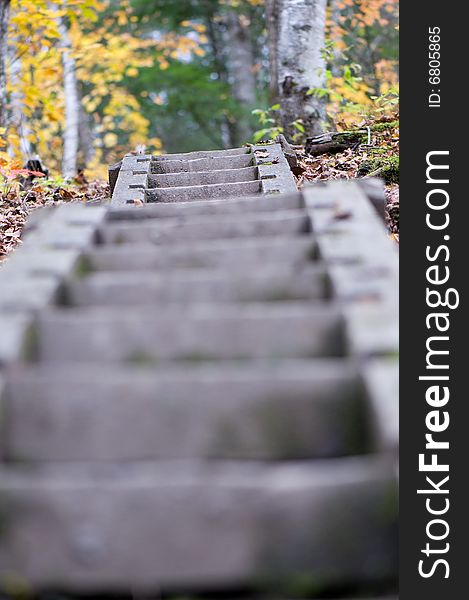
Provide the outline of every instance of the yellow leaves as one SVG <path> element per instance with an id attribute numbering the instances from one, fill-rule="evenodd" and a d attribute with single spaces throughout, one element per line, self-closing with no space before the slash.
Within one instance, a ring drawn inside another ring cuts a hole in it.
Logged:
<path id="1" fill-rule="evenodd" d="M 200 34 L 204 34 L 206 31 L 206 26 L 202 24 L 193 23 L 192 27 L 196 32 Z"/>
<path id="2" fill-rule="evenodd" d="M 45 116 L 47 120 L 51 121 L 53 123 L 62 121 L 63 117 L 63 112 L 60 111 L 56 109 L 52 108 L 53 109 L 46 109 L 44 112 L 44 116 Z"/>
<path id="3" fill-rule="evenodd" d="M 169 68 L 170 64 L 163 56 L 158 56 L 157 59 L 161 70 L 165 70 Z"/>
<path id="4" fill-rule="evenodd" d="M 392 88 L 397 85 L 398 81 L 397 70 L 397 66 L 396 61 L 389 60 L 385 59 L 382 59 L 375 64 L 375 70 L 377 78 L 380 82 L 380 90 L 381 94 L 385 94 Z"/>
<path id="5" fill-rule="evenodd" d="M 62 135 L 65 124 L 63 78 L 63 50 L 59 43 L 58 19 L 62 18 L 68 25 L 73 57 L 76 63 L 76 75 L 85 93 L 82 104 L 95 132 L 96 152 L 92 169 L 97 172 L 109 162 L 114 153 L 118 156 L 149 136 L 149 121 L 142 113 L 139 101 L 144 94 L 134 97 L 121 83 L 124 77 L 138 77 L 141 68 L 152 68 L 155 64 L 162 70 L 168 69 L 172 60 L 186 59 L 191 53 L 202 55 L 201 45 L 207 42 L 205 25 L 197 22 L 188 22 L 189 31 L 184 35 L 164 33 L 158 38 L 135 35 L 138 19 L 129 0 L 114 2 L 107 0 L 70 0 L 54 3 L 49 0 L 12 0 L 10 39 L 20 67 L 14 78 L 10 78 L 8 92 L 15 97 L 27 129 L 10 127 L 10 138 L 6 131 L 0 132 L 0 149 L 18 150 L 28 138 L 48 166 L 53 170 L 59 170 L 62 151 Z M 161 148 L 161 141 L 154 137 L 149 143 L 157 150 Z M 164 97 L 156 96 L 155 104 L 164 104 Z"/>
<path id="6" fill-rule="evenodd" d="M 150 150 L 161 151 L 163 146 L 162 143 L 161 139 L 156 137 L 152 137 L 154 138 L 149 138 L 147 141 L 147 145 Z"/>
<path id="7" fill-rule="evenodd" d="M 118 11 L 115 15 L 117 18 L 117 23 L 121 26 L 125 26 L 128 22 L 128 17 L 125 11 Z"/>
<path id="8" fill-rule="evenodd" d="M 42 75 L 46 77 L 56 76 L 59 72 L 60 70 L 58 66 L 53 66 L 49 67 L 48 67 L 42 70 Z"/>
<path id="9" fill-rule="evenodd" d="M 88 99 L 83 101 L 84 108 L 85 108 L 87 112 L 92 113 L 96 110 L 99 104 L 99 99 L 95 99 L 91 100 Z"/>
<path id="10" fill-rule="evenodd" d="M 85 19 L 89 19 L 91 22 L 95 22 L 99 19 L 95 11 L 91 8 L 86 7 L 82 9 L 82 14 Z"/>
<path id="11" fill-rule="evenodd" d="M 105 147 L 110 148 L 114 147 L 117 143 L 118 142 L 118 138 L 116 134 L 114 133 L 107 133 L 103 138 L 103 140 Z"/>
<path id="12" fill-rule="evenodd" d="M 34 109 L 37 105 L 41 98 L 41 94 L 38 88 L 34 86 L 31 86 L 24 90 L 23 95 L 23 104 L 27 107 Z"/>
<path id="13" fill-rule="evenodd" d="M 11 159 L 9 155 L 5 152 L 0 150 L 0 167 L 6 167 L 10 165 L 11 161 Z M 1 143 L 1 139 L 0 141 Z"/>
<path id="14" fill-rule="evenodd" d="M 9 145 L 15 145 L 19 143 L 20 139 L 18 134 L 14 132 L 12 132 L 7 135 L 7 141 Z"/>

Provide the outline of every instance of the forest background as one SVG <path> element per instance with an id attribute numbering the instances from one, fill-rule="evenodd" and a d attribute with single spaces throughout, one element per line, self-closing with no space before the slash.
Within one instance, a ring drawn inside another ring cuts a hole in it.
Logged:
<path id="1" fill-rule="evenodd" d="M 0 0 L 0 200 L 1 258 L 21 235 L 21 221 L 31 206 L 48 200 L 67 199 L 69 182 L 105 180 L 108 167 L 129 151 L 174 152 L 234 147 L 261 139 L 271 139 L 283 132 L 291 143 L 302 144 L 308 135 L 363 126 L 375 120 L 395 120 L 398 109 L 398 5 L 396 0 L 74 0 L 59 3 L 46 0 Z M 33 194 L 20 188 L 23 169 L 30 159 L 38 159 L 49 176 Z M 100 184 L 82 193 L 84 199 L 103 192 Z"/>

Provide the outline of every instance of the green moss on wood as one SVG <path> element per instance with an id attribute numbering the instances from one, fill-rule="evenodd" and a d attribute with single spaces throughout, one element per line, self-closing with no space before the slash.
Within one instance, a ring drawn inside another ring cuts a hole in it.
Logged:
<path id="1" fill-rule="evenodd" d="M 34 323 L 27 328 L 23 338 L 22 344 L 21 355 L 25 361 L 36 361 L 39 353 L 39 332 L 37 327 Z"/>
<path id="2" fill-rule="evenodd" d="M 336 143 L 349 145 L 362 144 L 368 142 L 368 133 L 360 131 L 344 131 L 346 132 L 333 133 L 333 141 Z"/>
<path id="3" fill-rule="evenodd" d="M 158 359 L 153 355 L 147 352 L 138 350 L 129 355 L 127 358 L 127 362 L 131 364 L 141 366 L 148 365 L 152 365 L 158 362 Z"/>
<path id="4" fill-rule="evenodd" d="M 392 156 L 390 157 L 377 157 L 363 162 L 359 169 L 358 174 L 360 176 L 374 176 L 381 177 L 388 184 L 399 182 L 399 157 Z"/>
<path id="5" fill-rule="evenodd" d="M 398 127 L 399 127 L 399 122 L 400 121 L 396 120 L 394 121 L 386 122 L 382 122 L 376 123 L 370 127 L 371 131 L 376 132 L 382 132 L 394 129 Z"/>
<path id="6" fill-rule="evenodd" d="M 77 278 L 80 279 L 84 278 L 93 272 L 92 264 L 89 258 L 85 256 L 80 256 L 77 261 L 75 266 L 74 273 Z"/>

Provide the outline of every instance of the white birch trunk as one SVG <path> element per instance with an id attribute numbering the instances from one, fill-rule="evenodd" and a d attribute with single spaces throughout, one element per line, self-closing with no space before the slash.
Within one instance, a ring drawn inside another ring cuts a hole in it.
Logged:
<path id="1" fill-rule="evenodd" d="M 10 107 L 9 124 L 15 128 L 20 139 L 19 146 L 20 151 L 25 162 L 32 158 L 32 152 L 30 139 L 31 131 L 23 110 L 23 102 L 24 98 L 23 94 L 20 90 L 21 82 L 22 63 L 20 58 L 16 56 L 11 52 L 10 66 L 9 71 L 9 77 L 12 90 L 10 97 Z M 11 157 L 14 153 L 13 148 L 9 147 L 8 151 Z"/>
<path id="2" fill-rule="evenodd" d="M 0 128 L 6 127 L 7 123 L 7 69 L 6 65 L 7 53 L 7 40 L 10 5 L 10 0 L 0 0 Z"/>
<path id="3" fill-rule="evenodd" d="M 64 75 L 65 117 L 65 125 L 63 139 L 63 150 L 62 171 L 63 177 L 74 177 L 77 173 L 77 162 L 79 142 L 79 121 L 80 107 L 77 80 L 76 77 L 76 65 L 71 53 L 71 44 L 67 28 L 60 18 L 58 22 L 58 27 L 61 39 L 60 44 L 63 49 L 62 60 Z"/>
<path id="4" fill-rule="evenodd" d="M 314 88 L 323 88 L 325 84 L 325 70 L 326 66 L 323 54 L 325 43 L 326 0 L 282 0 L 278 24 L 278 91 L 281 108 L 281 118 L 286 136 L 291 138 L 297 132 L 292 124 L 296 119 L 301 119 L 307 135 L 315 135 L 322 132 L 322 123 L 326 117 L 325 100 L 312 95 L 308 95 L 308 91 Z"/>

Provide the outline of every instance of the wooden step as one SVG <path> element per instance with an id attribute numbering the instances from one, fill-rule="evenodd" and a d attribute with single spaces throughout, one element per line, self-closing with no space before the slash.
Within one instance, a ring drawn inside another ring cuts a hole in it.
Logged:
<path id="1" fill-rule="evenodd" d="M 90 362 L 96 360 L 104 362 L 150 363 L 168 359 L 193 361 L 233 359 L 244 360 L 256 358 L 328 357 L 343 356 L 345 348 L 341 315 L 337 307 L 319 303 L 267 303 L 224 305 L 210 303 L 179 308 L 148 306 L 140 306 L 136 309 L 123 310 L 115 308 L 49 310 L 38 317 L 38 339 L 39 357 L 44 360 L 61 362 L 68 361 Z"/>
<path id="2" fill-rule="evenodd" d="M 148 188 L 162 188 L 192 186 L 200 186 L 216 184 L 248 182 L 259 180 L 258 167 L 244 167 L 246 168 L 210 171 L 174 173 L 151 175 L 148 178 Z"/>
<path id="3" fill-rule="evenodd" d="M 0 551 L 0 582 L 12 575 L 36 589 L 73 589 L 76 593 L 159 592 L 173 589 L 210 590 L 250 588 L 286 589 L 299 579 L 311 587 L 302 591 L 316 595 L 327 588 L 354 584 L 356 588 L 393 581 L 397 570 L 397 492 L 393 467 L 380 459 L 366 457 L 283 464 L 217 462 L 211 463 L 170 461 L 157 464 L 79 465 L 32 467 L 6 467 L 0 471 L 0 498 L 2 509 L 2 523 Z"/>
<path id="4" fill-rule="evenodd" d="M 203 185 L 195 185 L 179 187 L 166 187 L 150 188 L 146 189 L 145 197 L 147 202 L 186 202 L 198 200 L 202 200 L 243 196 L 250 196 L 254 194 L 261 193 L 261 183 L 257 180 L 249 181 L 229 183 L 218 183 Z"/>
<path id="5" fill-rule="evenodd" d="M 362 386 L 355 367 L 343 360 L 314 360 L 310 361 L 285 361 L 277 365 L 261 362 L 245 364 L 191 364 L 182 366 L 122 367 L 75 364 L 59 367 L 54 365 L 15 370 L 8 374 L 3 401 L 3 431 L 0 455 L 8 461 L 112 461 L 178 459 L 238 459 L 285 460 L 330 457 L 367 452 L 370 434 L 366 431 L 367 409 Z"/>
<path id="6" fill-rule="evenodd" d="M 257 267 L 264 264 L 299 266 L 312 263 L 317 257 L 316 241 L 308 236 L 297 237 L 237 238 L 225 240 L 192 241 L 160 247 L 151 244 L 139 243 L 132 244 L 131 252 L 128 245 L 104 245 L 96 247 L 84 255 L 83 267 L 85 272 L 102 271 L 131 271 L 181 269 L 212 268 L 222 269 L 232 273 L 245 270 L 247 264 Z"/>
<path id="7" fill-rule="evenodd" d="M 249 167 L 255 165 L 255 161 L 253 155 L 249 153 L 234 155 L 215 155 L 189 159 L 173 158 L 169 158 L 165 160 L 160 160 L 152 161 L 150 167 L 150 173 L 155 174 L 183 172 L 195 172 L 234 169 Z"/>
<path id="8" fill-rule="evenodd" d="M 271 213 L 257 213 L 246 215 L 212 216 L 196 218 L 181 217 L 177 219 L 171 219 L 129 222 L 111 222 L 100 228 L 99 238 L 102 243 L 150 242 L 156 244 L 168 244 L 180 241 L 255 237 L 290 236 L 299 235 L 310 231 L 310 219 L 304 210 L 290 210 Z"/>
<path id="9" fill-rule="evenodd" d="M 250 154 L 250 148 L 244 147 L 238 147 L 240 148 L 235 148 L 215 150 L 209 150 L 195 151 L 183 153 L 161 154 L 152 156 L 151 161 L 156 162 L 178 160 L 191 160 L 203 158 L 214 158 L 234 156 Z"/>
<path id="10" fill-rule="evenodd" d="M 190 304 L 196 302 L 244 302 L 255 301 L 278 302 L 294 300 L 319 300 L 327 298 L 327 284 L 324 266 L 308 265 L 292 268 L 288 265 L 261 265 L 257 267 L 245 262 L 245 267 L 232 272 L 224 269 L 175 269 L 158 273 L 145 271 L 125 272 L 93 273 L 81 279 L 70 281 L 66 288 L 65 297 L 70 305 L 88 306 L 92 305 L 125 306 L 133 306 L 141 304 L 153 304 L 160 307 L 170 303 Z"/>
<path id="11" fill-rule="evenodd" d="M 112 205 L 107 215 L 109 220 L 136 220 L 177 217 L 182 217 L 186 218 L 204 215 L 223 215 L 238 214 L 242 215 L 253 212 L 273 212 L 279 210 L 299 209 L 304 208 L 303 196 L 299 193 L 277 195 L 258 195 L 246 197 L 203 200 L 187 202 L 161 203 L 150 203 L 137 206 L 131 205 Z"/>

